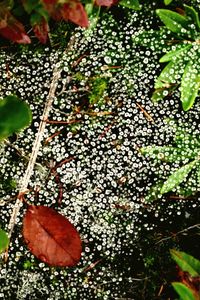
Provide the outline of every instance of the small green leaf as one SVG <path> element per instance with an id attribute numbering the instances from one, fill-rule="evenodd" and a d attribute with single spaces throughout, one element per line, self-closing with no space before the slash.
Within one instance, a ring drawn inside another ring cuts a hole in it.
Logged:
<path id="1" fill-rule="evenodd" d="M 141 8 L 140 4 L 138 0 L 122 0 L 118 3 L 121 5 L 130 9 L 138 10 L 142 9 Z"/>
<path id="2" fill-rule="evenodd" d="M 192 7 L 184 4 L 185 11 L 187 16 L 191 18 L 191 19 L 195 25 L 198 32 L 200 29 L 200 22 L 198 12 Z"/>
<path id="3" fill-rule="evenodd" d="M 199 76 L 196 64 L 193 60 L 188 62 L 185 68 L 184 73 L 182 77 L 181 84 L 181 96 L 182 106 L 184 110 L 184 111 L 188 111 L 193 105 L 198 94 L 200 82 L 199 81 Z"/>
<path id="4" fill-rule="evenodd" d="M 28 104 L 22 101 L 17 97 L 12 95 L 10 95 L 3 99 L 0 99 L 0 140 L 6 138 L 16 132 L 18 132 L 26 127 L 31 123 L 32 119 L 32 114 Z"/>
<path id="5" fill-rule="evenodd" d="M 94 6 L 93 4 L 89 3 L 85 5 L 85 7 L 87 14 L 89 18 L 89 26 L 88 28 L 84 30 L 84 36 L 87 38 L 92 35 L 97 25 L 99 18 L 101 7 Z"/>
<path id="6" fill-rule="evenodd" d="M 156 12 L 159 17 L 161 20 L 169 30 L 175 33 L 187 33 L 186 27 L 187 28 L 188 26 L 188 22 L 187 18 L 173 11 L 165 9 L 157 9 Z"/>
<path id="7" fill-rule="evenodd" d="M 152 95 L 151 99 L 153 103 L 156 103 L 164 99 L 166 93 L 167 94 L 168 94 L 168 90 L 166 89 L 158 89 L 154 91 Z"/>
<path id="8" fill-rule="evenodd" d="M 193 161 L 183 166 L 176 171 L 172 174 L 169 177 L 164 183 L 161 189 L 161 194 L 162 194 L 166 193 L 170 191 L 175 187 L 179 186 L 180 182 L 181 184 L 187 176 L 191 171 L 197 162 L 196 160 Z"/>
<path id="9" fill-rule="evenodd" d="M 176 66 L 176 64 L 172 61 L 167 64 L 158 77 L 155 82 L 154 88 L 157 89 L 165 87 L 168 88 L 170 86 L 171 82 L 173 82 L 175 74 Z M 171 79 L 170 77 L 171 74 Z"/>
<path id="10" fill-rule="evenodd" d="M 179 251 L 172 249 L 171 248 L 170 253 L 172 257 L 176 262 L 179 267 L 180 267 L 182 271 L 187 272 L 193 277 L 200 276 L 200 261 L 192 256 L 182 251 Z"/>
<path id="11" fill-rule="evenodd" d="M 85 10 L 87 14 L 88 18 L 91 14 L 92 16 L 94 5 L 93 3 L 86 3 L 85 6 Z"/>
<path id="12" fill-rule="evenodd" d="M 32 269 L 30 268 L 34 266 L 34 265 L 31 261 L 27 260 L 23 263 L 23 266 L 26 271 L 27 270 Z"/>
<path id="13" fill-rule="evenodd" d="M 168 5 L 174 0 L 164 0 L 164 4 L 167 5 Z"/>
<path id="14" fill-rule="evenodd" d="M 171 61 L 167 64 L 158 77 L 155 82 L 155 86 L 154 84 L 155 89 L 164 88 L 168 89 L 172 87 L 173 87 L 173 85 L 177 83 L 177 77 L 181 77 L 181 74 L 182 76 L 184 69 L 185 64 L 186 66 L 186 61 L 184 60 L 179 60 L 177 61 Z"/>
<path id="15" fill-rule="evenodd" d="M 162 28 L 158 31 L 159 30 L 154 30 L 144 31 L 140 33 L 133 37 L 133 42 L 142 46 L 147 47 L 153 50 L 154 51 L 162 51 L 164 46 L 166 49 L 170 49 L 172 47 L 168 45 L 170 38 L 168 29 L 165 27 L 160 27 Z"/>
<path id="16" fill-rule="evenodd" d="M 0 228 L 0 253 L 1 253 L 5 251 L 9 244 L 9 239 L 5 231 Z"/>
<path id="17" fill-rule="evenodd" d="M 178 147 L 184 148 L 188 148 L 192 150 L 190 151 L 198 151 L 200 155 L 200 139 L 198 139 L 195 135 L 191 134 L 188 133 L 184 128 L 178 127 L 177 126 L 176 132 L 174 138 L 175 143 L 179 146 Z"/>
<path id="18" fill-rule="evenodd" d="M 197 178 L 198 185 L 200 185 L 200 165 L 199 163 L 196 170 Z"/>
<path id="19" fill-rule="evenodd" d="M 40 14 L 36 13 L 32 13 L 30 17 L 30 22 L 32 27 L 33 26 L 36 24 L 40 24 L 42 20 L 42 16 Z"/>
<path id="20" fill-rule="evenodd" d="M 172 285 L 178 294 L 181 298 L 179 299 L 184 300 L 196 300 L 196 299 L 193 293 L 192 289 L 191 289 L 182 283 L 177 282 L 173 282 L 175 283 L 172 283 Z"/>
<path id="21" fill-rule="evenodd" d="M 176 50 L 173 50 L 167 53 L 163 56 L 160 58 L 159 62 L 167 62 L 173 60 L 180 59 L 180 57 L 186 54 L 187 50 L 188 50 L 192 47 L 191 43 L 190 45 L 181 44 L 183 45 L 179 45 Z"/>
<path id="22" fill-rule="evenodd" d="M 91 91 L 89 97 L 89 102 L 92 104 L 97 103 L 99 105 L 103 104 L 103 97 L 105 90 L 106 92 L 108 82 L 107 78 L 100 77 L 96 77 L 92 82 L 91 87 Z"/>
<path id="23" fill-rule="evenodd" d="M 23 4 L 24 8 L 28 14 L 29 14 L 38 6 L 39 2 L 38 0 L 25 0 L 27 1 L 23 1 Z"/>
<path id="24" fill-rule="evenodd" d="M 45 20 L 48 21 L 50 17 L 48 11 L 40 4 L 35 8 L 35 12 L 42 16 L 42 18 L 43 16 Z"/>

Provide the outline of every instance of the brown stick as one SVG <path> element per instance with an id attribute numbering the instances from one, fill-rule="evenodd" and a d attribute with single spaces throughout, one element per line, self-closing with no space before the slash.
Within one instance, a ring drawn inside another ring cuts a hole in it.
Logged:
<path id="1" fill-rule="evenodd" d="M 17 200 L 13 209 L 8 228 L 9 228 L 9 238 L 11 237 L 16 221 L 17 216 L 21 206 L 23 205 L 20 199 L 21 196 L 27 189 L 30 178 L 33 172 L 34 167 L 43 136 L 46 124 L 44 120 L 48 119 L 49 113 L 54 99 L 57 86 L 61 73 L 61 70 L 60 70 L 57 65 L 54 69 L 53 74 L 53 78 L 50 87 L 45 106 L 42 116 L 38 131 L 33 146 L 32 151 L 26 171 L 20 183 L 19 192 L 17 199 Z"/>
<path id="2" fill-rule="evenodd" d="M 55 66 L 53 70 L 53 74 L 52 79 L 50 86 L 49 92 L 47 96 L 45 105 L 43 113 L 41 117 L 41 121 L 39 127 L 33 146 L 31 155 L 28 164 L 27 168 L 23 177 L 19 185 L 19 191 L 17 199 L 13 209 L 8 227 L 9 231 L 8 235 L 10 239 L 14 228 L 14 227 L 16 223 L 16 219 L 19 212 L 20 208 L 23 204 L 21 200 L 21 195 L 27 191 L 28 184 L 30 179 L 33 172 L 34 167 L 41 144 L 43 138 L 44 132 L 46 125 L 46 121 L 44 120 L 48 120 L 49 114 L 54 100 L 58 82 L 61 76 L 61 72 L 60 63 L 58 62 Z M 75 42 L 75 38 L 73 35 L 70 41 L 67 48 L 65 51 L 65 53 L 69 51 L 73 48 Z"/>

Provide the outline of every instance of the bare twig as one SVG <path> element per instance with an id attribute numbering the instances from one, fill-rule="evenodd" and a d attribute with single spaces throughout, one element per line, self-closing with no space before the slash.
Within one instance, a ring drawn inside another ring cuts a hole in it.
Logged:
<path id="1" fill-rule="evenodd" d="M 163 238 L 155 243 L 156 244 L 158 244 L 165 241 L 170 239 L 174 237 L 175 236 L 179 235 L 192 229 L 196 228 L 200 229 L 200 223 L 198 224 L 196 224 L 186 228 L 168 237 Z"/>
<path id="2" fill-rule="evenodd" d="M 147 119 L 149 121 L 153 123 L 154 123 L 154 119 L 150 116 L 150 114 L 146 112 L 146 110 L 138 103 L 136 103 L 136 104 L 143 113 Z"/>
<path id="3" fill-rule="evenodd" d="M 53 73 L 52 80 L 50 86 L 49 92 L 47 97 L 43 113 L 41 117 L 41 120 L 37 134 L 35 139 L 30 157 L 27 168 L 23 177 L 19 185 L 19 191 L 15 205 L 13 209 L 9 224 L 8 226 L 9 230 L 8 236 L 11 237 L 16 221 L 17 216 L 22 205 L 22 203 L 21 199 L 23 194 L 27 192 L 27 189 L 30 178 L 33 172 L 34 167 L 37 157 L 41 144 L 43 138 L 44 132 L 46 125 L 46 121 L 44 120 L 48 120 L 48 117 L 54 100 L 58 82 L 61 76 L 61 72 L 60 63 L 57 63 L 54 68 Z M 65 51 L 65 53 L 71 50 L 72 50 L 73 46 L 75 42 L 75 38 L 73 35 L 70 41 L 67 48 Z"/>
<path id="4" fill-rule="evenodd" d="M 61 70 L 56 65 L 53 72 L 53 76 L 46 102 L 44 110 L 42 115 L 40 124 L 36 138 L 33 145 L 32 151 L 27 168 L 23 177 L 20 183 L 19 190 L 19 195 L 23 194 L 27 189 L 30 178 L 33 172 L 34 167 L 43 136 L 46 125 L 46 123 L 44 120 L 48 119 L 49 113 L 54 99 L 57 86 L 59 78 L 60 78 Z M 11 218 L 9 224 L 9 237 L 11 237 L 16 221 L 17 215 L 19 211 L 22 204 L 22 203 L 18 196 L 14 207 L 12 213 Z"/>

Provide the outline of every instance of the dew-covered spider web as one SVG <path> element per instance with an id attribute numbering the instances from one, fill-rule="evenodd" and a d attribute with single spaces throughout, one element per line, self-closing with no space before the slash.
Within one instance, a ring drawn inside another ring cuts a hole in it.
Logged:
<path id="1" fill-rule="evenodd" d="M 36 259 L 28 250 L 23 241 L 22 232 L 22 218 L 26 209 L 25 205 L 21 208 L 11 241 L 8 261 L 5 265 L 1 260 L 0 273 L 0 299 L 46 299 L 50 300 L 57 299 L 148 299 L 138 291 L 138 286 L 144 283 L 144 266 L 142 262 L 144 257 L 143 246 L 147 247 L 149 235 L 159 238 L 159 234 L 169 232 L 175 228 L 180 229 L 184 219 L 189 225 L 198 207 L 198 197 L 188 201 L 180 200 L 169 200 L 165 195 L 157 202 L 145 204 L 144 196 L 158 176 L 165 178 L 174 170 L 178 168 L 180 163 L 156 162 L 143 156 L 138 149 L 150 145 L 172 145 L 174 132 L 166 125 L 165 118 L 177 119 L 178 124 L 188 124 L 187 132 L 198 134 L 200 129 L 199 115 L 200 105 L 198 101 L 190 111 L 184 113 L 181 108 L 178 88 L 172 95 L 156 105 L 152 103 L 151 98 L 155 79 L 161 70 L 159 62 L 160 53 L 134 44 L 132 38 L 144 29 L 148 30 L 155 27 L 154 3 L 150 12 L 144 17 L 142 11 L 124 11 L 123 18 L 119 18 L 117 9 L 112 13 L 105 14 L 92 34 L 86 34 L 84 30 L 79 28 L 74 31 L 75 42 L 71 51 L 63 55 L 63 50 L 47 47 L 40 52 L 29 50 L 15 52 L 1 49 L 0 58 L 0 98 L 13 93 L 29 103 L 33 114 L 33 121 L 31 126 L 0 145 L 0 203 L 1 227 L 6 230 L 14 204 L 19 182 L 25 171 L 42 113 L 52 77 L 52 71 L 56 62 L 61 61 L 62 72 L 49 120 L 53 121 L 69 121 L 70 124 L 47 124 L 42 145 L 39 152 L 36 165 L 28 187 L 30 191 L 25 197 L 31 203 L 53 207 L 68 218 L 79 231 L 83 244 L 82 258 L 78 265 L 72 268 L 52 268 Z M 194 193 L 200 187 L 194 186 Z"/>

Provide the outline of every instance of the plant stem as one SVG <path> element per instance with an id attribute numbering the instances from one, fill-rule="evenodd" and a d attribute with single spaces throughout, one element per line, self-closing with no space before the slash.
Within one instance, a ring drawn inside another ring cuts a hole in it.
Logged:
<path id="1" fill-rule="evenodd" d="M 155 243 L 156 244 L 160 244 L 158 243 L 164 242 L 168 240 L 173 238 L 175 236 L 179 235 L 188 231 L 192 229 L 197 228 L 199 229 L 200 227 L 200 223 L 193 225 L 182 230 L 168 237 L 163 238 Z"/>
<path id="2" fill-rule="evenodd" d="M 11 237 L 16 221 L 17 216 L 21 206 L 22 206 L 21 197 L 21 195 L 25 193 L 27 190 L 28 184 L 33 171 L 36 160 L 43 136 L 46 125 L 46 121 L 48 118 L 51 108 L 54 99 L 58 81 L 61 75 L 61 71 L 58 66 L 55 66 L 55 67 L 53 71 L 53 76 L 46 102 L 43 113 L 41 117 L 41 121 L 39 127 L 33 146 L 31 155 L 28 164 L 27 168 L 23 177 L 20 183 L 19 192 L 17 199 L 17 200 L 13 209 L 9 224 L 9 238 Z"/>
<path id="3" fill-rule="evenodd" d="M 20 208 L 23 204 L 23 196 L 27 191 L 28 184 L 33 172 L 33 171 L 41 144 L 43 138 L 44 132 L 49 115 L 54 100 L 59 79 L 61 78 L 61 74 L 62 70 L 61 65 L 61 61 L 55 64 L 53 71 L 52 80 L 50 86 L 49 92 L 47 96 L 45 105 L 38 131 L 35 139 L 30 157 L 27 168 L 23 177 L 19 185 L 19 191 L 16 202 L 13 209 L 8 227 L 9 232 L 7 233 L 10 239 L 13 231 Z M 67 47 L 63 54 L 67 53 L 69 51 L 73 50 L 74 45 L 76 41 L 75 37 L 76 36 L 72 35 Z"/>

